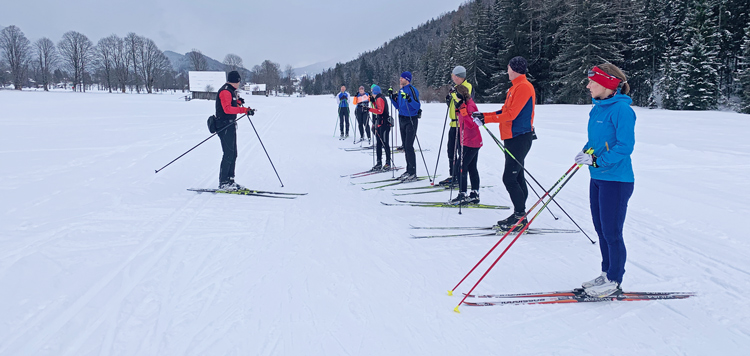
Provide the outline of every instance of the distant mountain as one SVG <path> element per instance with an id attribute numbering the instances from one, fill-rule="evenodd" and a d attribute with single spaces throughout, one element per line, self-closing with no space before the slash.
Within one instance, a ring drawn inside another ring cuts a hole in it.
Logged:
<path id="1" fill-rule="evenodd" d="M 298 68 L 294 68 L 295 75 L 299 77 L 306 75 L 311 77 L 333 67 L 339 62 L 335 60 L 329 60 L 325 61 L 316 63 L 306 66 Z"/>
<path id="2" fill-rule="evenodd" d="M 163 52 L 170 61 L 174 70 L 178 71 L 184 71 L 188 70 L 189 66 L 186 54 L 181 54 L 168 50 Z M 207 61 L 209 71 L 223 71 L 224 67 L 223 63 L 209 57 L 203 54 Z"/>

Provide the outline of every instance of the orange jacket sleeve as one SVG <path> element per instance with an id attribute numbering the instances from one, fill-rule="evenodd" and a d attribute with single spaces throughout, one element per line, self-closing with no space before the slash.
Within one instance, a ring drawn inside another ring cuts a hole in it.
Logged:
<path id="1" fill-rule="evenodd" d="M 247 113 L 247 108 L 239 107 L 235 107 L 231 106 L 232 97 L 229 91 L 225 90 L 219 94 L 222 108 L 226 114 L 243 114 Z"/>
<path id="2" fill-rule="evenodd" d="M 515 119 L 529 100 L 534 94 L 533 87 L 525 85 L 519 85 L 511 88 L 506 97 L 506 101 L 500 111 L 488 113 L 484 114 L 485 123 L 502 123 L 511 121 Z"/>

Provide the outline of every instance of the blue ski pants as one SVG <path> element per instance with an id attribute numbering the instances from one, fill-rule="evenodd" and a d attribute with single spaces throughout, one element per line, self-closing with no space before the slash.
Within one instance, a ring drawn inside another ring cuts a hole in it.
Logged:
<path id="1" fill-rule="evenodd" d="M 590 205 L 594 226 L 599 238 L 599 245 L 602 257 L 602 271 L 607 273 L 607 278 L 618 283 L 622 282 L 627 254 L 623 238 L 623 228 L 629 199 L 632 195 L 634 188 L 634 182 L 603 181 L 605 180 L 590 179 Z"/>

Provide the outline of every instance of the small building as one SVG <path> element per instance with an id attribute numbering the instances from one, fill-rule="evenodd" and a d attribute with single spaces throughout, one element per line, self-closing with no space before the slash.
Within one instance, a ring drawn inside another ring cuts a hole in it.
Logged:
<path id="1" fill-rule="evenodd" d="M 260 84 L 248 83 L 243 87 L 245 91 L 250 91 L 252 95 L 263 95 L 267 96 L 266 85 L 267 84 Z"/>
<path id="2" fill-rule="evenodd" d="M 217 94 L 219 90 L 226 82 L 226 73 L 223 71 L 189 71 L 188 73 L 189 89 L 191 93 L 192 99 L 200 99 L 215 100 Z"/>

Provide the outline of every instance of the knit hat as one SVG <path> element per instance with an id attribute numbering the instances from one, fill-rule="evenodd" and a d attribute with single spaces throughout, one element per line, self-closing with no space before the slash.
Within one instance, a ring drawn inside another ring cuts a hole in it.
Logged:
<path id="1" fill-rule="evenodd" d="M 240 73 L 239 75 L 238 71 L 232 71 L 228 73 L 227 78 L 227 82 L 230 83 L 239 83 L 241 80 Z"/>
<path id="2" fill-rule="evenodd" d="M 372 93 L 376 95 L 381 94 L 381 88 L 377 85 L 373 84 L 371 87 Z"/>
<path id="3" fill-rule="evenodd" d="M 520 56 L 516 56 L 509 61 L 509 65 L 514 72 L 521 74 L 526 74 L 527 72 L 527 63 L 526 59 Z"/>
<path id="4" fill-rule="evenodd" d="M 466 68 L 462 66 L 457 66 L 453 69 L 452 74 L 454 75 L 460 78 L 466 79 Z"/>
<path id="5" fill-rule="evenodd" d="M 402 73 L 401 74 L 401 78 L 403 78 L 410 82 L 412 81 L 412 76 L 411 72 L 407 71 L 406 71 Z"/>

